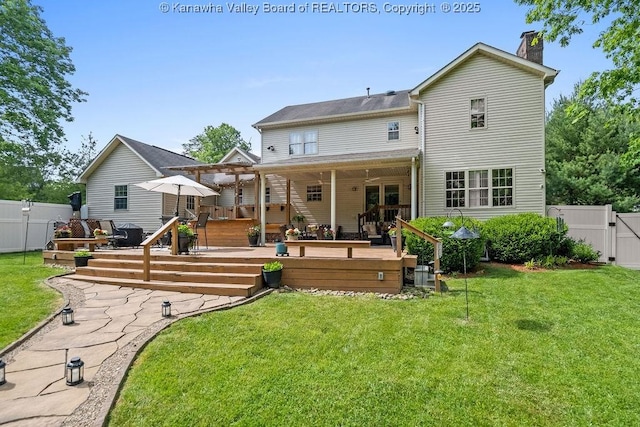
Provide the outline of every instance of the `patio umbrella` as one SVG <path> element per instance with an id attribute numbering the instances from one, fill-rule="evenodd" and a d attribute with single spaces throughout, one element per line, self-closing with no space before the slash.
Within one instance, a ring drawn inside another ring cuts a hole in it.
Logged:
<path id="1" fill-rule="evenodd" d="M 179 208 L 179 199 L 180 195 L 187 195 L 204 197 L 206 196 L 219 195 L 219 193 L 201 184 L 182 175 L 176 175 L 139 183 L 134 185 L 138 186 L 147 190 L 169 194 L 177 195 L 175 216 L 178 216 Z"/>

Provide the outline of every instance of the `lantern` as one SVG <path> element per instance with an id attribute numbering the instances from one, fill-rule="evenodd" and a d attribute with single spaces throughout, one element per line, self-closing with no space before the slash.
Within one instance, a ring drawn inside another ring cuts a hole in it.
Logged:
<path id="1" fill-rule="evenodd" d="M 4 361 L 0 360 L 0 385 L 6 383 L 5 372 L 6 363 Z"/>
<path id="2" fill-rule="evenodd" d="M 168 300 L 164 300 L 162 304 L 162 316 L 165 317 L 170 317 L 171 315 L 171 304 Z"/>
<path id="3" fill-rule="evenodd" d="M 62 321 L 63 325 L 69 325 L 74 323 L 74 313 L 73 309 L 69 307 L 65 307 L 61 312 L 62 316 Z"/>
<path id="4" fill-rule="evenodd" d="M 84 366 L 84 362 L 78 357 L 74 357 L 67 363 L 66 368 L 66 384 L 71 386 L 79 384 L 83 382 Z"/>

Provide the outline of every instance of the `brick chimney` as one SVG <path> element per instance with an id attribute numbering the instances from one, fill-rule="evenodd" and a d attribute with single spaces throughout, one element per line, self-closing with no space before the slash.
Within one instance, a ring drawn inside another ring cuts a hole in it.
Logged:
<path id="1" fill-rule="evenodd" d="M 532 47 L 532 42 L 534 38 L 538 36 L 539 33 L 535 31 L 526 31 L 521 34 L 521 42 L 516 54 L 520 57 L 537 63 L 539 64 L 543 64 L 543 41 L 542 37 L 539 37 L 537 43 Z"/>

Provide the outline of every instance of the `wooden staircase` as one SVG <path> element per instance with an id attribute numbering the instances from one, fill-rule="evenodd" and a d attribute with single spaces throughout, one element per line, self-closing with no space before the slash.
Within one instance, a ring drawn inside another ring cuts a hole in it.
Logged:
<path id="1" fill-rule="evenodd" d="M 255 263 L 247 262 L 238 263 L 233 260 L 214 260 L 192 256 L 184 256 L 177 257 L 169 255 L 156 255 L 151 257 L 151 280 L 143 281 L 142 255 L 129 255 L 125 257 L 111 256 L 101 256 L 90 259 L 88 267 L 77 267 L 75 273 L 66 278 L 92 282 L 149 289 L 217 295 L 249 297 L 257 293 L 263 286 L 261 270 L 262 261 L 257 258 Z"/>

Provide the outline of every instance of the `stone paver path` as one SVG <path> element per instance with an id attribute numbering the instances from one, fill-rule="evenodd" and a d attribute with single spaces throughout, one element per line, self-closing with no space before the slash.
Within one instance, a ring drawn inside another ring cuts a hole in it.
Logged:
<path id="1" fill-rule="evenodd" d="M 2 357 L 6 364 L 6 383 L 0 387 L 0 425 L 16 426 L 62 426 L 101 425 L 109 409 L 121 380 L 141 345 L 175 320 L 215 309 L 243 303 L 245 298 L 146 290 L 73 281 L 60 277 L 49 280 L 52 286 L 62 290 L 74 310 L 75 324 L 62 326 L 60 316 L 56 316 L 38 332 Z M 65 358 L 79 357 L 85 362 L 84 382 L 75 386 L 67 386 L 65 380 Z M 161 304 L 166 298 L 172 303 L 172 318 L 161 317 Z M 69 290 L 76 297 L 69 297 Z"/>

